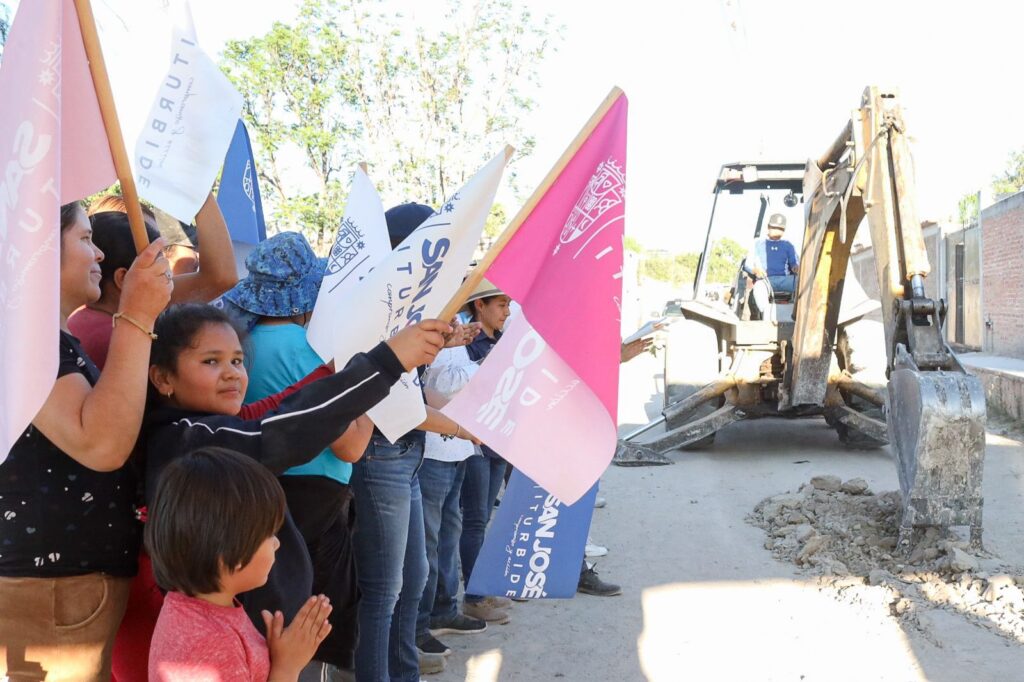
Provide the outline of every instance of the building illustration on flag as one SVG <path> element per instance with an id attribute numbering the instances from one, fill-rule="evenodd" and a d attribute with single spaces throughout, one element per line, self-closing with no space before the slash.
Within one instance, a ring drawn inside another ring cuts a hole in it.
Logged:
<path id="1" fill-rule="evenodd" d="M 612 459 L 616 443 L 624 223 L 625 212 L 627 100 L 621 90 L 614 89 L 508 229 L 512 236 L 502 238 L 479 267 L 486 268 L 486 277 L 521 306 L 523 312 L 510 320 L 498 343 L 468 385 L 441 411 L 468 429 L 544 489 L 571 505 L 591 488 Z"/>
<path id="2" fill-rule="evenodd" d="M 381 198 L 364 170 L 357 168 L 354 174 L 344 213 L 328 257 L 323 279 L 313 313 L 307 329 L 307 342 L 325 361 L 334 358 L 335 340 L 338 335 L 350 333 L 351 325 L 345 315 L 346 297 L 374 267 L 380 264 L 392 250 Z"/>

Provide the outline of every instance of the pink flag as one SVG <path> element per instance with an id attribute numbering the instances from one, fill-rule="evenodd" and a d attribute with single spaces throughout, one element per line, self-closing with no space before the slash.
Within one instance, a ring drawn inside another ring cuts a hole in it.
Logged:
<path id="1" fill-rule="evenodd" d="M 72 0 L 35 0 L 21 3 L 10 32 L 0 68 L 0 89 L 4 103 L 0 110 L 0 313 L 5 324 L 0 325 L 0 464 L 45 401 L 56 378 L 58 359 L 60 246 L 59 205 L 83 198 L 113 183 L 115 176 Z"/>
<path id="2" fill-rule="evenodd" d="M 617 90 L 593 129 L 549 187 L 487 271 L 486 276 L 522 306 L 524 320 L 516 318 L 472 381 L 444 410 L 544 488 L 569 505 L 585 493 L 606 468 L 615 450 L 620 349 L 620 314 L 623 253 L 627 99 Z"/>

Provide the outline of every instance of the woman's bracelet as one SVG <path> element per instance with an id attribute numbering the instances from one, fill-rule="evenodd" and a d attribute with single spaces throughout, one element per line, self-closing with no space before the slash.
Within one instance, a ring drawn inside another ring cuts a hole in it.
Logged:
<path id="1" fill-rule="evenodd" d="M 138 321 L 123 312 L 118 312 L 112 315 L 112 327 L 116 327 L 116 323 L 119 318 L 122 318 L 130 323 L 149 336 L 153 341 L 157 340 L 158 336 L 152 330 L 148 329 Z"/>
<path id="2" fill-rule="evenodd" d="M 460 437 L 461 431 L 461 426 L 457 424 L 457 431 L 453 434 L 439 434 L 442 439 L 446 441 L 449 440 Z"/>

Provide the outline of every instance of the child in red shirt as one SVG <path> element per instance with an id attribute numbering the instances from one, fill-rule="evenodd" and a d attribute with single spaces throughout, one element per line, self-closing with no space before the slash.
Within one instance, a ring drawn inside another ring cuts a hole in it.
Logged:
<path id="1" fill-rule="evenodd" d="M 262 638 L 234 596 L 265 584 L 279 543 L 275 535 L 284 520 L 285 498 L 279 483 L 270 471 L 251 458 L 225 448 L 207 447 L 177 458 L 162 471 L 144 537 L 158 584 L 168 590 L 152 639 L 149 662 L 149 679 L 161 682 L 206 681 L 294 682 L 332 628 L 326 619 L 332 608 L 324 595 L 311 597 L 301 608 L 289 626 L 284 628 L 282 612 L 262 612 L 268 638 Z"/>

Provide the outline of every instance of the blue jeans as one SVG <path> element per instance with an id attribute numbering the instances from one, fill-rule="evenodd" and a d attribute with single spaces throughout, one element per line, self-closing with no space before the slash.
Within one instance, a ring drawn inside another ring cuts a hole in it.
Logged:
<path id="1" fill-rule="evenodd" d="M 486 529 L 504 478 L 506 463 L 503 458 L 474 455 L 465 460 L 465 476 L 462 487 L 463 528 L 460 543 L 460 551 L 463 580 L 467 587 L 476 560 L 482 546 Z M 474 602 L 482 600 L 482 596 L 467 593 L 464 598 L 466 602 Z"/>
<path id="2" fill-rule="evenodd" d="M 465 470 L 464 462 L 444 462 L 425 458 L 418 475 L 421 488 L 428 568 L 427 580 L 420 603 L 416 629 L 417 639 L 426 637 L 431 626 L 438 627 L 446 625 L 458 614 L 457 595 L 459 586 L 458 565 L 458 547 L 462 529 L 462 514 L 460 508 L 461 491 Z"/>
<path id="3" fill-rule="evenodd" d="M 356 530 L 353 541 L 361 598 L 358 608 L 359 637 L 355 653 L 356 679 L 360 682 L 419 681 L 419 669 L 415 635 L 417 613 L 427 574 L 421 496 L 417 472 L 422 461 L 422 444 L 403 441 L 393 445 L 380 436 L 374 436 L 361 460 L 355 464 L 351 481 L 356 509 Z"/>

